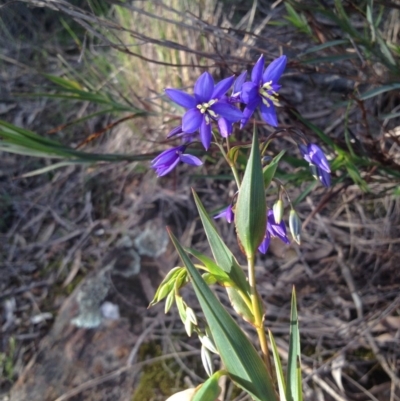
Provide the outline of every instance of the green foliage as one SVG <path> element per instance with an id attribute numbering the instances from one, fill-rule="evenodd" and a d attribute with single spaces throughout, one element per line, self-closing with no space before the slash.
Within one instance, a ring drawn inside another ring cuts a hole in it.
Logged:
<path id="1" fill-rule="evenodd" d="M 239 192 L 236 208 L 235 225 L 239 241 L 245 253 L 248 258 L 255 253 L 265 235 L 266 221 L 266 207 L 264 182 L 258 138 L 255 128 L 254 127 L 253 139 L 251 151 Z"/>
<path id="2" fill-rule="evenodd" d="M 16 340 L 13 336 L 8 339 L 8 348 L 6 352 L 2 353 L 0 353 L 0 375 L 7 379 L 11 381 L 13 379 L 14 373 L 14 368 L 16 349 Z"/>
<path id="3" fill-rule="evenodd" d="M 271 379 L 262 360 L 261 360 L 256 351 L 243 332 L 221 304 L 204 281 L 199 273 L 174 235 L 170 232 L 171 239 L 180 257 L 188 270 L 191 277 L 193 286 L 213 336 L 215 343 L 228 374 L 234 382 L 248 392 L 258 401 L 271 401 L 276 400 L 276 396 Z"/>

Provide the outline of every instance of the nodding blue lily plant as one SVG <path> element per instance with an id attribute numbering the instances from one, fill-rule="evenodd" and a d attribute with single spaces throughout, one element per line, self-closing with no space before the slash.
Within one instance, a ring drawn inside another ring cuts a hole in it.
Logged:
<path id="1" fill-rule="evenodd" d="M 210 73 L 204 72 L 197 80 L 192 94 L 173 88 L 165 89 L 166 94 L 173 102 L 186 109 L 180 124 L 171 130 L 167 137 L 181 140 L 181 144 L 164 151 L 151 162 L 151 166 L 160 177 L 168 174 L 182 162 L 194 166 L 200 166 L 203 160 L 187 152 L 189 147 L 200 141 L 206 151 L 213 145 L 218 147 L 221 155 L 231 168 L 237 188 L 237 192 L 228 206 L 223 207 L 212 219 L 194 191 L 194 198 L 211 251 L 213 259 L 193 249 L 184 248 L 173 233 L 169 232 L 172 241 L 182 261 L 182 265 L 171 270 L 158 288 L 151 305 L 165 299 L 165 313 L 175 304 L 188 336 L 197 333 L 201 343 L 201 359 L 208 378 L 195 389 L 183 391 L 172 396 L 170 401 L 216 401 L 220 395 L 219 377 L 227 376 L 255 401 L 302 401 L 299 334 L 295 293 L 293 289 L 292 302 L 289 350 L 285 377 L 272 333 L 266 330 L 264 306 L 256 287 L 255 262 L 258 254 L 267 252 L 272 238 L 277 238 L 287 245 L 291 242 L 285 223 L 285 197 L 289 210 L 289 231 L 293 240 L 300 244 L 301 221 L 291 202 L 284 185 L 274 177 L 284 150 L 274 157 L 265 154 L 271 141 L 278 136 L 289 135 L 298 145 L 301 155 L 309 165 L 312 173 L 324 186 L 329 187 L 331 182 L 329 163 L 321 148 L 317 144 L 309 142 L 304 133 L 296 128 L 279 128 L 276 110 L 281 106 L 279 99 L 280 80 L 286 68 L 287 59 L 284 55 L 272 61 L 265 69 L 264 55 L 260 57 L 252 69 L 250 80 L 246 82 L 247 72 L 242 72 L 237 79 L 229 76 L 216 84 Z M 237 159 L 238 152 L 247 153 L 248 145 L 231 147 L 230 139 L 236 122 L 242 129 L 258 109 L 265 123 L 277 129 L 259 142 L 257 131 L 254 129 L 251 149 L 244 172 L 239 170 Z M 247 260 L 247 277 L 234 255 L 218 233 L 214 224 L 215 219 L 224 219 L 229 223 L 234 223 L 239 245 Z M 258 344 L 254 345 L 237 322 L 227 311 L 210 288 L 211 283 L 225 288 L 233 308 L 241 318 L 253 326 L 258 338 Z M 191 282 L 203 312 L 205 319 L 198 319 L 193 309 L 187 305 L 181 294 L 181 288 Z M 266 192 L 273 182 L 278 187 L 277 199 L 273 205 L 267 205 Z M 214 372 L 214 362 L 216 357 L 212 354 L 218 355 L 222 362 L 223 369 Z"/>

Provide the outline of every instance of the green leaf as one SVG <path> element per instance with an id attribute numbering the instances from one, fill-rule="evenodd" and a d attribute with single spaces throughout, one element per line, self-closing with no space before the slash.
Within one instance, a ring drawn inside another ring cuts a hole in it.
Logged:
<path id="1" fill-rule="evenodd" d="M 169 232 L 171 239 L 179 255 L 189 272 L 195 292 L 213 336 L 217 349 L 229 375 L 234 382 L 246 391 L 258 401 L 277 401 L 277 397 L 270 377 L 263 362 L 255 349 L 241 329 L 221 304 L 214 294 L 204 281 L 201 276 L 176 238 L 170 230 Z"/>
<path id="2" fill-rule="evenodd" d="M 227 285 L 231 286 L 233 283 L 226 272 L 217 265 L 214 261 L 203 254 L 194 249 L 189 248 L 185 248 L 185 251 L 191 254 L 204 264 L 204 269 L 216 278 L 219 283 L 223 285 Z"/>
<path id="3" fill-rule="evenodd" d="M 302 63 L 305 64 L 312 64 L 329 63 L 333 63 L 345 60 L 358 58 L 357 57 L 357 55 L 352 53 L 348 54 L 349 53 L 346 53 L 342 54 L 338 54 L 340 55 L 322 57 L 303 60 Z"/>
<path id="4" fill-rule="evenodd" d="M 301 370 L 301 362 L 300 339 L 296 299 L 296 293 L 293 287 L 291 306 L 290 328 L 289 349 L 287 373 L 287 378 L 286 382 L 287 386 L 286 393 L 286 397 L 288 401 L 302 401 L 302 393 Z"/>
<path id="5" fill-rule="evenodd" d="M 226 372 L 218 371 L 208 378 L 196 391 L 191 401 L 216 401 L 221 392 L 221 388 L 219 386 L 218 381 L 220 377 L 226 374 Z"/>
<path id="6" fill-rule="evenodd" d="M 378 34 L 377 39 L 381 52 L 383 56 L 386 60 L 388 64 L 392 66 L 396 66 L 396 62 L 391 53 L 389 49 L 386 41 L 382 38 L 380 34 Z"/>
<path id="7" fill-rule="evenodd" d="M 345 164 L 345 166 L 349 175 L 352 179 L 360 188 L 361 189 L 366 192 L 369 192 L 369 188 L 368 185 L 365 180 L 361 177 L 359 169 L 352 163 L 348 160 Z"/>
<path id="8" fill-rule="evenodd" d="M 326 42 L 322 44 L 315 46 L 312 47 L 306 50 L 297 56 L 300 57 L 310 53 L 317 52 L 326 48 L 331 48 L 335 46 L 346 44 L 347 44 L 350 42 L 346 39 L 337 39 L 339 40 L 334 40 Z"/>
<path id="9" fill-rule="evenodd" d="M 248 299 L 249 298 L 245 296 L 234 287 L 226 288 L 228 296 L 232 306 L 237 314 L 249 323 L 253 325 L 255 324 L 255 320 L 254 315 L 252 312 L 252 307 Z"/>
<path id="10" fill-rule="evenodd" d="M 171 269 L 161 283 L 158 288 L 154 296 L 154 297 L 149 306 L 152 306 L 159 302 L 167 296 L 173 290 L 178 277 L 184 274 L 186 277 L 186 269 L 183 267 L 176 267 Z"/>
<path id="11" fill-rule="evenodd" d="M 194 196 L 201 220 L 211 248 L 216 264 L 208 257 L 192 249 L 186 250 L 203 263 L 210 273 L 215 274 L 215 277 L 224 280 L 224 273 L 229 277 L 230 286 L 225 287 L 232 305 L 237 313 L 250 323 L 254 323 L 254 317 L 251 311 L 250 288 L 244 272 L 229 249 L 225 244 L 217 232 L 210 218 L 196 193 L 193 191 Z"/>
<path id="12" fill-rule="evenodd" d="M 266 221 L 266 208 L 265 191 L 262 166 L 257 133 L 254 126 L 252 147 L 240 189 L 235 210 L 235 222 L 237 234 L 246 256 L 249 258 L 253 256 L 265 235 Z"/>
<path id="13" fill-rule="evenodd" d="M 194 189 L 193 194 L 198 211 L 214 258 L 217 264 L 229 277 L 238 289 L 247 295 L 251 292 L 245 275 L 241 267 L 230 250 L 225 244 L 217 232 L 213 222 L 206 211 Z"/>
<path id="14" fill-rule="evenodd" d="M 271 331 L 269 331 L 268 330 L 270 339 L 271 345 L 274 361 L 276 375 L 277 379 L 280 398 L 280 401 L 287 401 L 286 398 L 286 388 L 282 366 L 277 347 L 273 336 Z"/>
<path id="15" fill-rule="evenodd" d="M 151 159 L 154 155 L 129 155 L 107 154 L 98 154 L 79 151 L 63 145 L 53 139 L 49 139 L 33 132 L 16 126 L 0 119 L 0 148 L 13 153 L 31 155 L 29 156 L 78 160 L 84 162 L 94 162 L 101 161 L 116 162 L 125 160 L 128 161 L 141 161 Z"/>
<path id="16" fill-rule="evenodd" d="M 376 96 L 382 93 L 384 93 L 392 90 L 396 90 L 400 89 L 400 83 L 391 83 L 393 84 L 383 85 L 377 88 L 364 92 L 359 98 L 361 100 L 365 100 Z"/>
<path id="17" fill-rule="evenodd" d="M 231 148 L 227 154 L 228 159 L 234 164 L 236 163 L 239 153 L 241 149 L 241 146 L 235 146 Z"/>
<path id="18" fill-rule="evenodd" d="M 285 150 L 282 150 L 279 154 L 275 156 L 269 164 L 263 168 L 263 173 L 264 185 L 267 190 L 272 181 L 274 177 L 280 160 L 285 153 Z"/>

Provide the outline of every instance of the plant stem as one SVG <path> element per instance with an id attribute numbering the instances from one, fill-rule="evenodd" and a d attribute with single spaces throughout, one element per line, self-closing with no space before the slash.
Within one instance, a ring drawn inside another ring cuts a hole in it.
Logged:
<path id="1" fill-rule="evenodd" d="M 239 176 L 235 163 L 230 161 L 226 154 L 224 155 L 227 162 L 231 168 L 232 171 L 237 185 L 238 191 L 240 188 L 240 180 Z M 227 153 L 228 152 L 230 151 L 230 147 L 229 138 L 226 138 Z"/>
<path id="2" fill-rule="evenodd" d="M 260 305 L 258 293 L 256 288 L 255 275 L 255 255 L 253 254 L 248 260 L 248 275 L 251 294 L 252 307 L 255 320 L 255 325 L 259 339 L 264 361 L 271 378 L 274 378 L 273 374 L 270 357 L 264 325 L 264 313 Z"/>

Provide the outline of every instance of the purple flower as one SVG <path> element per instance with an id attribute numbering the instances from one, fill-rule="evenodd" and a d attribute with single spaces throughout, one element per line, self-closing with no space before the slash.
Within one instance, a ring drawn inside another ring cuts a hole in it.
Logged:
<path id="1" fill-rule="evenodd" d="M 330 178 L 330 174 L 331 170 L 327 159 L 325 155 L 319 146 L 313 143 L 306 145 L 300 144 L 299 147 L 304 159 L 310 164 L 311 171 L 314 177 L 320 180 L 324 186 L 329 187 L 331 182 Z"/>
<path id="2" fill-rule="evenodd" d="M 182 145 L 182 146 L 175 147 L 167 150 L 163 152 L 151 161 L 151 166 L 156 172 L 159 177 L 163 176 L 167 174 L 175 168 L 180 161 L 190 165 L 199 166 L 203 164 L 201 160 L 194 156 L 189 154 L 183 154 L 186 146 Z"/>
<path id="3" fill-rule="evenodd" d="M 233 83 L 235 77 L 226 78 L 215 85 L 212 77 L 208 72 L 204 72 L 197 80 L 194 87 L 194 96 L 188 94 L 180 90 L 169 88 L 165 90 L 168 97 L 176 103 L 188 109 L 184 115 L 182 121 L 182 131 L 186 133 L 193 133 L 200 129 L 200 140 L 207 151 L 211 142 L 212 133 L 211 132 L 211 121 L 221 118 L 225 118 L 229 124 L 240 120 L 243 116 L 241 111 L 227 101 L 225 95 Z"/>
<path id="4" fill-rule="evenodd" d="M 251 75 L 251 81 L 243 84 L 241 92 L 241 99 L 246 105 L 246 106 L 243 112 L 244 117 L 241 122 L 241 128 L 246 124 L 258 106 L 260 106 L 261 115 L 264 121 L 275 127 L 278 125 L 275 106 L 278 105 L 277 92 L 281 87 L 278 82 L 286 66 L 287 57 L 283 55 L 271 62 L 271 64 L 264 70 L 264 58 L 262 55 L 254 66 Z"/>
<path id="5" fill-rule="evenodd" d="M 234 214 L 232 209 L 232 205 L 229 205 L 228 207 L 223 210 L 218 214 L 215 217 L 214 215 L 214 219 L 223 218 L 225 218 L 229 224 L 230 223 L 234 220 Z"/>
<path id="6" fill-rule="evenodd" d="M 229 99 L 229 101 L 235 103 L 241 101 L 241 94 L 242 88 L 247 76 L 247 71 L 243 71 L 237 78 L 234 83 L 232 93 Z"/>
<path id="7" fill-rule="evenodd" d="M 274 216 L 273 210 L 269 210 L 267 214 L 267 222 L 266 233 L 264 238 L 258 249 L 261 253 L 265 254 L 269 247 L 271 237 L 277 237 L 283 241 L 284 243 L 289 244 L 289 240 L 287 237 L 286 227 L 283 219 L 278 225 L 276 222 Z"/>
<path id="8" fill-rule="evenodd" d="M 180 126 L 175 127 L 168 133 L 167 138 L 170 138 L 174 136 L 179 137 L 181 137 L 181 143 L 184 144 L 188 144 L 192 142 L 194 138 L 194 134 L 189 134 L 183 131 L 182 129 L 182 125 L 178 125 Z"/>

